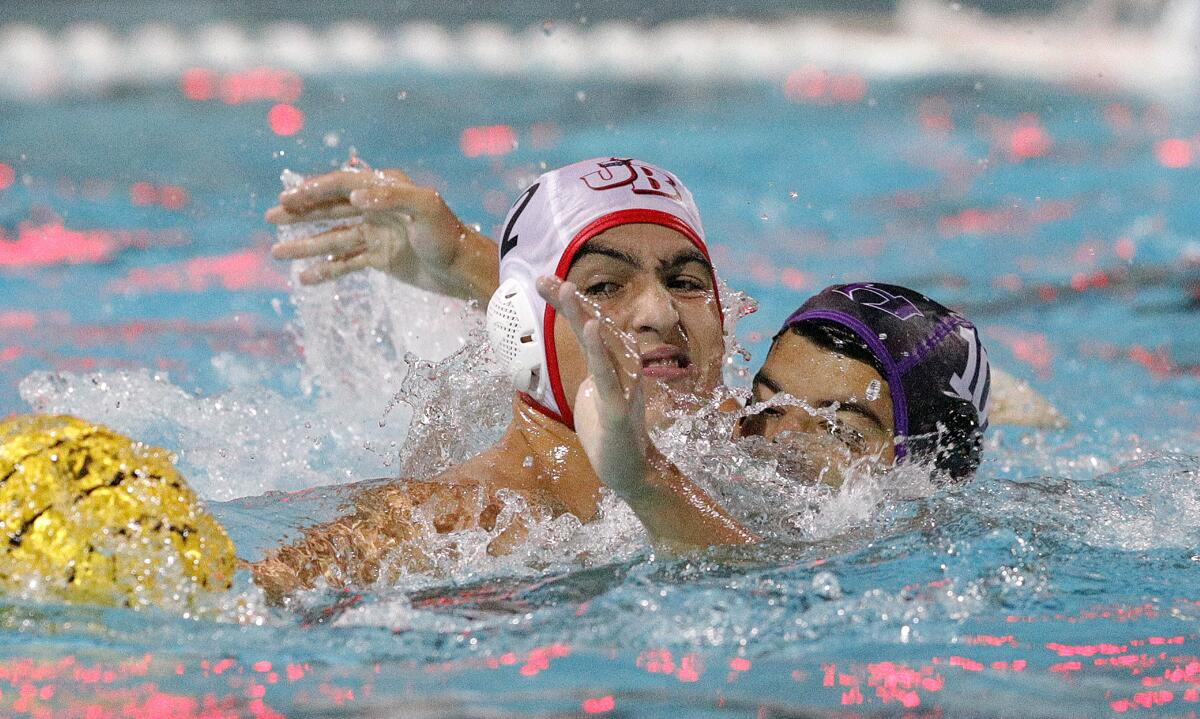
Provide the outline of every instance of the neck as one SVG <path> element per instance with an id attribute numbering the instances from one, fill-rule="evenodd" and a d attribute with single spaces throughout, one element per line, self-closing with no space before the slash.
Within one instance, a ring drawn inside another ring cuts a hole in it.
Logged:
<path id="1" fill-rule="evenodd" d="M 554 496 L 572 513 L 584 521 L 594 518 L 598 508 L 600 483 L 575 432 L 560 422 L 538 411 L 519 395 L 514 398 L 512 422 L 502 442 L 520 464 L 519 474 L 534 488 Z M 532 459 L 532 467 L 526 467 L 526 458 Z"/>

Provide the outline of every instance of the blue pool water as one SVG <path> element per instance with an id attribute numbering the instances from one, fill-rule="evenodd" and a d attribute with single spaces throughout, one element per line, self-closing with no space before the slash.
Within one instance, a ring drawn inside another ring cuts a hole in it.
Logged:
<path id="1" fill-rule="evenodd" d="M 55 716 L 1095 716 L 1134 713 L 1186 716 L 1200 704 L 1200 301 L 1200 120 L 1188 106 L 1134 94 L 963 74 L 896 79 L 805 70 L 787 82 L 750 79 L 687 80 L 572 79 L 398 70 L 303 76 L 303 93 L 287 102 L 304 113 L 303 130 L 280 136 L 267 117 L 278 98 L 237 103 L 188 99 L 178 77 L 96 95 L 7 101 L 0 114 L 0 217 L 0 414 L 68 410 L 178 451 L 182 468 L 248 558 L 339 508 L 345 488 L 276 493 L 400 473 L 408 403 L 387 404 L 408 371 L 403 349 L 437 361 L 472 329 L 470 312 L 391 293 L 385 278 L 357 279 L 341 288 L 288 294 L 288 269 L 265 256 L 274 234 L 262 220 L 286 167 L 305 174 L 340 165 L 353 147 L 372 166 L 399 167 L 440 188 L 455 211 L 489 231 L 539 168 L 605 153 L 641 157 L 672 169 L 694 189 L 723 279 L 761 302 L 737 330 L 758 361 L 776 325 L 807 295 L 830 283 L 874 278 L 916 287 L 961 309 L 980 326 L 995 364 L 1030 382 L 1069 418 L 1066 430 L 993 429 L 984 466 L 972 484 L 913 499 L 884 496 L 841 529 L 780 548 L 670 560 L 655 558 L 618 507 L 600 528 L 561 527 L 519 563 L 453 567 L 449 579 L 418 577 L 359 595 L 313 594 L 292 611 L 266 608 L 246 577 L 204 618 L 11 600 L 0 604 L 0 714 Z M 517 147 L 475 157 L 464 130 L 490 127 L 487 137 L 517 137 Z M 362 310 L 372 303 L 422 316 L 419 337 Z M 383 330 L 363 341 L 329 340 L 330 327 L 372 321 Z"/>

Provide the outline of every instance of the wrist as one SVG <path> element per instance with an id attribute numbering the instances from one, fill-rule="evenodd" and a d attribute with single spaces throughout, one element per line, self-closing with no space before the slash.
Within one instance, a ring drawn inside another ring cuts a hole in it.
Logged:
<path id="1" fill-rule="evenodd" d="M 459 281 L 463 288 L 462 296 L 467 299 L 476 299 L 484 308 L 498 286 L 499 266 L 498 247 L 491 239 L 467 225 L 459 223 L 457 249 L 448 268 L 448 273 Z"/>

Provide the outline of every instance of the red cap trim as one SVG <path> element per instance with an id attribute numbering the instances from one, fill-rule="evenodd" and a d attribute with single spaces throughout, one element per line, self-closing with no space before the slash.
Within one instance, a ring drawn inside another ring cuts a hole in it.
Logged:
<path id="1" fill-rule="evenodd" d="M 575 255 L 586 242 L 605 231 L 619 226 L 631 224 L 654 224 L 674 230 L 687 237 L 712 265 L 707 247 L 694 228 L 677 216 L 663 211 L 646 209 L 626 209 L 603 215 L 582 228 L 569 243 L 560 258 L 555 274 L 560 280 L 565 280 Z M 553 329 L 556 315 L 554 307 L 547 302 L 543 325 L 543 338 L 550 386 L 561 416 L 530 398 L 532 405 L 545 414 L 562 422 L 571 429 L 575 430 L 573 413 L 566 399 L 560 376 Z M 716 276 L 713 270 L 712 275 L 715 301 L 722 326 L 724 317 L 720 302 Z"/>
<path id="2" fill-rule="evenodd" d="M 566 425 L 568 424 L 564 418 L 548 407 L 539 402 L 532 396 L 524 392 L 518 392 L 519 397 L 527 404 L 540 413 L 558 422 Z M 573 430 L 573 424 L 570 424 L 569 427 Z"/>

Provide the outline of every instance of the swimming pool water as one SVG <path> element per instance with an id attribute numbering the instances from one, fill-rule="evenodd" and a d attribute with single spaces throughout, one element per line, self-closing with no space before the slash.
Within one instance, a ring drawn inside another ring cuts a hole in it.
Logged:
<path id="1" fill-rule="evenodd" d="M 296 611 L 265 610 L 243 576 L 217 620 L 7 600 L 0 609 L 0 713 L 52 716 L 508 716 L 1098 716 L 1116 712 L 1186 716 L 1200 701 L 1200 332 L 1199 120 L 1190 109 L 1129 95 L 978 76 L 887 80 L 805 70 L 785 82 L 561 80 L 419 72 L 305 76 L 298 97 L 229 103 L 187 97 L 188 85 L 174 82 L 96 97 L 7 103 L 0 112 L 0 413 L 69 408 L 180 452 L 182 469 L 248 556 L 336 508 L 344 488 L 288 495 L 262 493 L 395 474 L 399 457 L 379 446 L 404 421 L 372 404 L 358 406 L 375 446 L 336 422 L 356 409 L 309 392 L 319 327 L 305 326 L 306 357 L 297 344 L 285 267 L 266 258 L 273 234 L 262 220 L 285 168 L 308 173 L 340 165 L 353 148 L 374 167 L 402 167 L 439 188 L 463 218 L 492 230 L 525 183 L 544 168 L 603 153 L 642 157 L 676 171 L 695 192 L 722 277 L 762 303 L 738 331 L 758 359 L 778 323 L 808 294 L 834 282 L 875 279 L 914 286 L 961 309 L 980 326 L 994 363 L 1031 382 L 1069 417 L 1066 430 L 993 429 L 984 466 L 973 483 L 917 499 L 888 498 L 853 530 L 770 553 L 657 559 L 620 520 L 599 534 L 562 527 L 564 542 L 595 542 L 613 559 L 579 567 L 554 553 L 542 565 L 416 580 L 398 589 L 308 597 Z M 382 351 L 339 378 L 353 388 L 401 389 L 403 353 Z M 293 418 L 312 415 L 311 448 L 301 456 L 237 427 L 301 434 Z M 454 309 L 453 338 L 409 338 L 408 349 L 440 359 L 472 325 Z M 386 279 L 346 286 L 337 301 L 367 303 Z M 276 103 L 302 111 L 303 129 L 281 136 L 296 118 Z M 153 405 L 114 406 L 138 395 Z"/>

